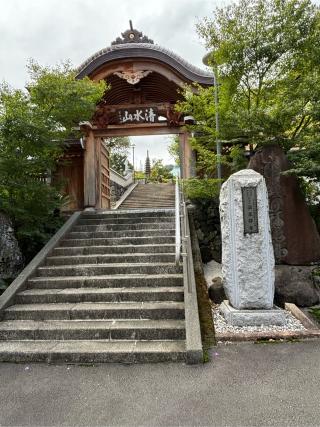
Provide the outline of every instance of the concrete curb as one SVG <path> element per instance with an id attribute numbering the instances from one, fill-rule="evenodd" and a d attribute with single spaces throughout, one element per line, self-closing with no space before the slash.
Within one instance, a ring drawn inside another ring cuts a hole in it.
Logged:
<path id="1" fill-rule="evenodd" d="M 117 210 L 119 207 L 127 198 L 132 192 L 134 189 L 138 184 L 138 182 L 134 183 L 127 189 L 116 203 L 112 210 Z"/>
<path id="2" fill-rule="evenodd" d="M 293 316 L 299 320 L 306 329 L 316 330 L 317 329 L 317 325 L 306 316 L 295 304 L 291 303 L 285 303 L 285 309 L 290 312 Z"/>
<path id="3" fill-rule="evenodd" d="M 60 241 L 69 231 L 73 226 L 81 215 L 80 211 L 74 213 L 49 241 L 32 260 L 23 270 L 19 275 L 10 285 L 0 297 L 0 321 L 3 317 L 3 312 L 12 302 L 16 294 L 22 290 L 23 290 L 26 284 L 27 280 L 33 276 L 39 266 L 41 266 L 45 259 L 52 251 L 57 245 Z"/>
<path id="4" fill-rule="evenodd" d="M 193 258 L 190 237 L 190 231 L 188 215 L 187 214 L 185 220 L 187 224 L 187 234 L 189 237 L 185 243 L 188 245 L 187 252 L 190 257 L 189 269 L 187 265 L 188 261 L 186 256 L 183 257 L 183 267 L 184 289 L 185 315 L 186 331 L 186 364 L 196 364 L 203 363 L 203 352 L 198 307 L 197 298 L 197 294 L 194 270 Z M 188 273 L 190 277 L 187 277 Z"/>
<path id="5" fill-rule="evenodd" d="M 313 330 L 302 331 L 298 331 L 294 332 L 293 331 L 281 332 L 276 331 L 270 332 L 262 332 L 240 333 L 236 334 L 228 332 L 222 333 L 216 333 L 216 340 L 224 342 L 226 341 L 233 342 L 251 341 L 264 340 L 288 340 L 297 339 L 316 338 L 320 338 L 320 330 L 313 329 Z"/>

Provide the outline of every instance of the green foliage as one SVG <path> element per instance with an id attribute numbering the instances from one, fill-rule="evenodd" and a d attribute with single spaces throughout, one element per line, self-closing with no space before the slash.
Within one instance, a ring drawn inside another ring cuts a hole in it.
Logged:
<path id="1" fill-rule="evenodd" d="M 112 137 L 106 139 L 107 145 L 110 150 L 110 165 L 112 169 L 121 174 L 125 171 L 125 165 L 128 158 L 129 151 L 130 145 L 130 141 L 129 137 Z"/>
<path id="2" fill-rule="evenodd" d="M 245 156 L 244 149 L 243 147 L 238 145 L 234 145 L 231 149 L 230 154 L 230 158 L 232 162 L 232 164 L 231 168 L 232 172 L 236 172 L 238 171 L 246 168 L 248 162 Z"/>
<path id="3" fill-rule="evenodd" d="M 314 316 L 319 323 L 320 323 L 320 308 L 312 308 L 311 310 L 310 308 L 310 313 Z"/>
<path id="4" fill-rule="evenodd" d="M 180 165 L 180 151 L 179 136 L 175 135 L 176 136 L 173 136 L 170 144 L 168 148 L 169 155 L 170 154 L 173 158 L 174 160 L 176 165 Z"/>
<path id="5" fill-rule="evenodd" d="M 209 62 L 218 77 L 219 87 L 219 100 L 220 132 L 218 136 L 222 143 L 250 144 L 254 146 L 271 143 L 279 143 L 287 152 L 294 147 L 299 149 L 289 153 L 293 164 L 293 173 L 319 179 L 320 141 L 319 135 L 320 125 L 320 9 L 309 0 L 241 0 L 223 8 L 217 8 L 212 17 L 204 19 L 198 26 L 199 33 L 205 40 L 208 50 L 212 52 L 209 56 Z M 185 89 L 185 100 L 179 106 L 180 111 L 193 115 L 197 121 L 197 125 L 191 128 L 196 134 L 194 145 L 200 157 L 200 167 L 212 177 L 215 167 L 215 111 L 213 88 L 202 88 L 197 87 Z M 233 159 L 226 155 L 221 161 L 233 165 Z"/>
<path id="6" fill-rule="evenodd" d="M 0 295 L 6 290 L 11 283 L 13 279 L 14 278 L 2 279 L 4 278 L 0 279 Z"/>
<path id="7" fill-rule="evenodd" d="M 145 173 L 141 171 L 135 171 L 135 180 L 141 180 L 145 179 Z"/>
<path id="8" fill-rule="evenodd" d="M 183 180 L 183 186 L 186 197 L 192 200 L 195 199 L 207 199 L 218 198 L 221 184 L 220 180 L 216 179 L 203 179 L 191 178 Z"/>
<path id="9" fill-rule="evenodd" d="M 150 180 L 153 181 L 157 181 L 166 182 L 172 179 L 173 177 L 172 172 L 171 174 L 172 166 L 164 166 L 163 164 L 163 160 L 161 159 L 153 159 L 152 164 L 152 166 L 150 176 Z"/>
<path id="10" fill-rule="evenodd" d="M 88 79 L 76 80 L 75 75 L 68 64 L 52 68 L 41 67 L 34 62 L 30 62 L 29 67 L 30 81 L 27 86 L 27 91 L 16 90 L 3 83 L 0 88 L 0 209 L 8 214 L 13 223 L 15 231 L 25 257 L 27 261 L 32 257 L 56 230 L 60 226 L 62 221 L 57 214 L 64 200 L 59 188 L 48 185 L 45 179 L 51 175 L 55 168 L 56 162 L 63 152 L 65 139 L 71 135 L 79 135 L 74 129 L 80 121 L 90 120 L 96 104 L 103 94 L 106 88 L 105 83 L 94 83 Z"/>

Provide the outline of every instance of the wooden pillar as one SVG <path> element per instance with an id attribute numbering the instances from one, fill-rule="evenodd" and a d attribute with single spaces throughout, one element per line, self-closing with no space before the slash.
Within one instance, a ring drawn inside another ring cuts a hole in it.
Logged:
<path id="1" fill-rule="evenodd" d="M 179 134 L 179 151 L 180 169 L 180 177 L 184 179 L 185 177 L 184 163 L 185 163 L 184 144 L 184 134 Z"/>
<path id="2" fill-rule="evenodd" d="M 97 203 L 99 199 L 97 192 L 98 188 L 97 187 L 96 152 L 96 147 L 94 134 L 92 129 L 87 129 L 85 140 L 84 166 L 84 208 L 90 207 L 95 208 L 97 207 Z"/>
<path id="3" fill-rule="evenodd" d="M 86 123 L 85 125 L 81 126 L 81 130 L 85 133 L 84 171 L 84 208 L 106 209 L 110 208 L 110 188 L 109 177 L 110 173 L 109 158 L 109 153 L 101 136 L 95 136 L 91 125 Z"/>
<path id="4" fill-rule="evenodd" d="M 179 135 L 180 147 L 179 145 L 180 151 L 180 165 L 181 177 L 185 179 L 186 178 L 191 178 L 196 176 L 195 154 L 190 145 L 189 140 L 189 136 L 186 132 Z"/>

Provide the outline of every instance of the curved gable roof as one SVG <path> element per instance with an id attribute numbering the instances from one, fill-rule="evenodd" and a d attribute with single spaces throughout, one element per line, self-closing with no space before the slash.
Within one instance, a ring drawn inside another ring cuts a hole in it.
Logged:
<path id="1" fill-rule="evenodd" d="M 181 74 L 184 78 L 193 82 L 197 82 L 203 85 L 214 85 L 214 77 L 212 73 L 194 66 L 183 59 L 183 58 L 171 51 L 158 45 L 149 43 L 135 43 L 127 43 L 115 44 L 101 50 L 94 54 L 78 67 L 77 72 L 77 77 L 82 78 L 89 75 L 102 66 L 116 60 L 133 58 L 146 59 L 152 59 L 157 60 L 171 67 Z"/>

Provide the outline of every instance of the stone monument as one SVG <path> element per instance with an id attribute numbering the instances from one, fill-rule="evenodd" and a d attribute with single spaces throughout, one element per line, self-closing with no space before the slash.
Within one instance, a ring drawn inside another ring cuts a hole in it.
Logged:
<path id="1" fill-rule="evenodd" d="M 220 307 L 222 313 L 230 324 L 238 326 L 282 324 L 285 322 L 283 311 L 273 306 L 275 277 L 274 270 L 275 265 L 270 227 L 267 189 L 263 176 L 253 170 L 247 169 L 231 175 L 227 181 L 223 184 L 220 195 L 220 208 L 222 247 L 222 268 L 223 284 L 229 301 L 224 301 Z"/>

